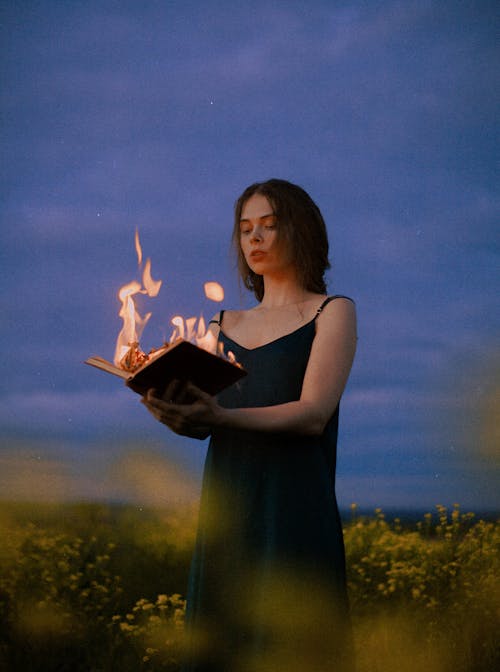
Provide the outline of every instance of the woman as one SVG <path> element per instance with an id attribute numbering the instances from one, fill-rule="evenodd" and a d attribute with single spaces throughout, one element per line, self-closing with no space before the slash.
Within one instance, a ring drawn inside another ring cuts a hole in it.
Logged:
<path id="1" fill-rule="evenodd" d="M 233 238 L 238 257 L 238 266 L 246 287 L 254 292 L 259 304 L 247 311 L 221 311 L 210 326 L 226 351 L 231 350 L 249 373 L 247 377 L 214 399 L 192 386 L 183 391 L 171 386 L 161 400 L 150 390 L 143 401 L 153 415 L 177 433 L 195 437 L 211 436 L 205 467 L 197 541 L 190 575 L 187 614 L 191 645 L 186 671 L 264 671 L 351 670 L 351 644 L 345 582 L 344 547 L 334 488 L 339 402 L 353 362 L 356 344 L 355 304 L 347 297 L 327 296 L 323 273 L 329 268 L 327 231 L 319 209 L 305 191 L 289 182 L 274 179 L 249 186 L 236 202 Z M 183 405 L 186 392 L 191 403 Z"/>

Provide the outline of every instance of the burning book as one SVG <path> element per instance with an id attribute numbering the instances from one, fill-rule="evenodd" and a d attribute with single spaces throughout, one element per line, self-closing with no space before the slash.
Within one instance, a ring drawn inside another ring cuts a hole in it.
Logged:
<path id="1" fill-rule="evenodd" d="M 214 395 L 246 375 L 246 371 L 235 363 L 212 353 L 186 340 L 179 339 L 173 343 L 166 345 L 147 356 L 147 360 L 136 368 L 133 372 L 119 367 L 99 357 L 90 357 L 86 363 L 124 379 L 128 387 L 143 395 L 150 388 L 154 388 L 160 396 L 172 380 L 189 381 L 209 394 Z"/>
<path id="2" fill-rule="evenodd" d="M 171 381 L 190 382 L 209 394 L 214 395 L 245 376 L 246 372 L 236 361 L 231 352 L 225 353 L 221 350 L 213 333 L 206 329 L 203 317 L 185 319 L 178 315 L 172 319 L 174 330 L 169 342 L 147 354 L 142 351 L 139 344 L 140 336 L 152 313 L 141 317 L 137 310 L 134 300 L 135 294 L 145 294 L 151 297 L 157 296 L 162 283 L 151 278 L 151 263 L 149 258 L 146 262 L 141 283 L 134 281 L 123 286 L 118 295 L 121 302 L 120 316 L 123 320 L 123 326 L 118 336 L 115 351 L 114 364 L 98 356 L 89 357 L 85 363 L 122 378 L 130 388 L 143 395 L 148 389 L 154 388 L 160 396 Z M 224 290 L 217 282 L 206 282 L 205 293 L 208 298 L 214 301 L 222 301 L 224 297 Z M 139 265 L 142 266 L 142 251 L 137 230 L 135 242 Z"/>

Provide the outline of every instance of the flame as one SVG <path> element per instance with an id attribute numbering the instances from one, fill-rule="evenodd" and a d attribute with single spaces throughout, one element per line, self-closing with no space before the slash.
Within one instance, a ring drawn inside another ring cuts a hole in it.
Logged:
<path id="1" fill-rule="evenodd" d="M 143 273 L 143 284 L 145 288 L 144 293 L 151 297 L 156 297 L 158 294 L 162 284 L 162 280 L 154 281 L 151 276 L 151 262 L 149 257 L 146 262 L 145 267 Z"/>
<path id="2" fill-rule="evenodd" d="M 184 319 L 180 316 L 176 316 L 170 321 L 176 328 L 172 334 L 170 339 L 170 343 L 178 339 L 184 339 L 185 332 L 184 323 Z"/>
<path id="3" fill-rule="evenodd" d="M 142 275 L 142 284 L 137 281 L 133 281 L 122 286 L 119 291 L 118 296 L 121 303 L 119 314 L 123 321 L 123 325 L 117 339 L 114 358 L 115 365 L 130 371 L 134 371 L 145 362 L 160 353 L 169 344 L 165 344 L 161 347 L 146 354 L 140 349 L 139 344 L 142 333 L 152 314 L 150 311 L 142 317 L 137 310 L 134 297 L 139 294 L 145 294 L 150 297 L 156 297 L 161 289 L 162 280 L 154 281 L 151 274 L 151 262 L 149 257 L 145 263 Z M 189 341 L 214 354 L 225 357 L 222 344 L 218 342 L 213 333 L 207 328 L 203 316 L 186 318 L 177 315 L 170 321 L 174 328 L 170 339 L 170 343 L 181 339 Z M 212 281 L 204 283 L 205 294 L 208 299 L 219 302 L 224 300 L 224 288 L 217 282 Z M 138 229 L 135 230 L 135 247 L 139 267 L 142 267 L 143 255 Z M 233 353 L 228 353 L 227 358 L 232 362 L 237 364 Z"/>
<path id="4" fill-rule="evenodd" d="M 150 311 L 142 318 L 137 310 L 133 296 L 140 294 L 145 294 L 151 297 L 157 296 L 163 281 L 153 281 L 151 274 L 151 260 L 147 259 L 143 273 L 142 281 L 143 287 L 138 281 L 133 281 L 121 287 L 118 293 L 118 297 L 121 303 L 119 315 L 123 320 L 123 326 L 118 336 L 115 349 L 114 362 L 116 366 L 121 366 L 124 359 L 134 350 L 139 359 L 134 355 L 124 368 L 130 368 L 133 362 L 139 363 L 143 361 L 145 356 L 140 350 L 138 346 L 141 335 L 152 314 Z M 140 267 L 142 263 L 142 248 L 140 243 L 138 230 L 136 228 L 135 237 L 135 246 Z"/>
<path id="5" fill-rule="evenodd" d="M 135 236 L 135 247 L 138 259 L 138 266 L 140 267 L 142 263 L 142 248 L 140 243 L 138 230 L 136 227 Z"/>
<path id="6" fill-rule="evenodd" d="M 185 319 L 178 314 L 171 321 L 174 329 L 170 338 L 170 344 L 179 339 L 188 340 L 211 353 L 222 357 L 226 357 L 223 348 L 223 344 L 217 342 L 216 336 L 207 327 L 203 315 L 198 318 L 193 317 Z M 234 363 L 236 361 L 233 355 Z"/>
<path id="7" fill-rule="evenodd" d="M 192 342 L 198 346 L 216 355 L 217 347 L 217 340 L 213 333 L 206 328 L 205 321 L 201 315 L 200 318 L 193 317 L 185 319 L 181 316 L 177 315 L 170 322 L 175 327 L 170 338 L 170 344 L 180 339 L 183 339 Z"/>
<path id="8" fill-rule="evenodd" d="M 211 300 L 216 302 L 220 302 L 224 300 L 224 289 L 219 283 L 212 281 L 204 283 L 204 289 L 206 297 Z"/>
<path id="9" fill-rule="evenodd" d="M 201 315 L 198 322 L 198 327 L 195 340 L 197 345 L 202 348 L 216 355 L 217 345 L 217 339 L 211 331 L 206 329 L 205 322 Z"/>

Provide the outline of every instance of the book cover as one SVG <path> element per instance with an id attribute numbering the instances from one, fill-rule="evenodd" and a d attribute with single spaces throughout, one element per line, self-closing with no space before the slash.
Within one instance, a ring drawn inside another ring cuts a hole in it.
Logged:
<path id="1" fill-rule="evenodd" d="M 156 389 L 160 397 L 171 380 L 189 381 L 210 395 L 214 395 L 236 382 L 246 375 L 246 371 L 242 367 L 199 347 L 188 341 L 180 339 L 171 345 L 152 354 L 146 363 L 133 372 L 122 369 L 99 357 L 95 356 L 87 359 L 85 363 L 117 376 L 125 380 L 126 385 L 139 394 L 143 394 L 150 388 Z"/>

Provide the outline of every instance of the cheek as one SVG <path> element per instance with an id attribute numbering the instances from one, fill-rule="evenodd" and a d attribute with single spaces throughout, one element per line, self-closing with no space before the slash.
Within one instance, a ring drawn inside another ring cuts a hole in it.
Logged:
<path id="1" fill-rule="evenodd" d="M 283 238 L 279 238 L 276 233 L 273 241 L 272 246 L 273 250 L 278 257 L 285 263 L 289 263 L 292 258 L 290 247 L 287 241 Z"/>
<path id="2" fill-rule="evenodd" d="M 266 237 L 266 247 L 276 255 L 282 257 L 286 249 L 283 239 L 280 238 L 277 231 L 273 230 L 274 231 L 270 231 Z"/>
<path id="3" fill-rule="evenodd" d="M 243 237 L 240 241 L 239 246 L 241 255 L 244 257 L 248 264 L 248 255 L 250 251 L 249 246 L 246 242 L 244 238 Z"/>
<path id="4" fill-rule="evenodd" d="M 239 244 L 240 249 L 244 254 L 247 249 L 248 249 L 247 238 L 243 237 L 240 237 Z"/>

